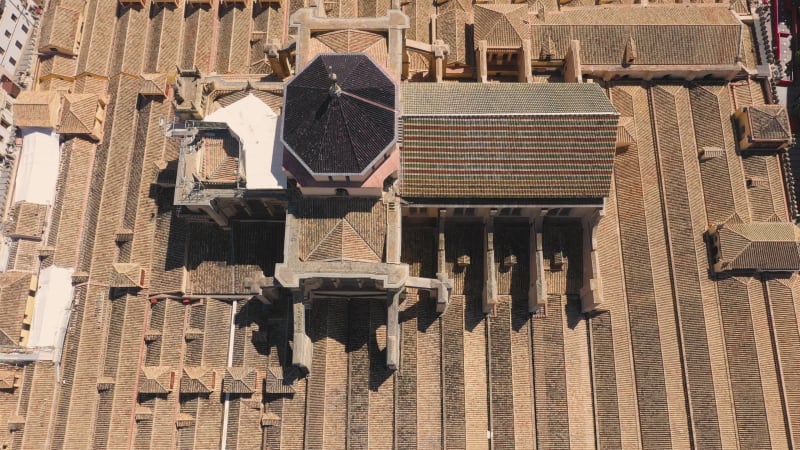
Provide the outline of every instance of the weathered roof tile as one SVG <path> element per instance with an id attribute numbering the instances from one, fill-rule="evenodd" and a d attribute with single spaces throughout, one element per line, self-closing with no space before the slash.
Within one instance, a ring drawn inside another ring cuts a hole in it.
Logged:
<path id="1" fill-rule="evenodd" d="M 60 108 L 60 99 L 58 93 L 51 91 L 23 91 L 17 98 L 13 106 L 14 118 L 15 125 L 22 128 L 26 127 L 55 128 L 58 124 Z"/>
<path id="2" fill-rule="evenodd" d="M 609 195 L 617 132 L 618 115 L 600 87 L 594 84 L 487 84 L 483 83 L 445 84 L 419 84 L 404 85 L 403 146 L 401 152 L 401 195 L 412 198 L 562 198 L 596 199 Z"/>

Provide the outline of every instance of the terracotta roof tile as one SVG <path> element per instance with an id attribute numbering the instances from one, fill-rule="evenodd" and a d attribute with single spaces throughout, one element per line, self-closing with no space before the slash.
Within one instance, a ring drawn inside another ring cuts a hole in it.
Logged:
<path id="1" fill-rule="evenodd" d="M 166 73 L 149 73 L 147 74 L 142 74 L 142 79 L 139 92 L 140 95 L 165 97 L 168 93 L 169 89 Z"/>
<path id="2" fill-rule="evenodd" d="M 764 105 L 758 106 L 754 105 L 748 107 L 749 114 L 753 139 L 760 140 L 775 140 L 782 141 L 791 139 L 792 135 L 786 108 L 782 105 Z"/>
<path id="3" fill-rule="evenodd" d="M 59 54 L 53 55 L 40 58 L 39 80 L 43 82 L 55 78 L 70 82 L 74 80 L 77 68 L 77 58 L 70 56 L 66 56 Z M 72 87 L 72 82 L 69 86 Z"/>
<path id="4" fill-rule="evenodd" d="M 528 4 L 487 4 L 474 6 L 474 40 L 476 47 L 478 41 L 486 40 L 489 47 L 508 47 L 517 48 L 522 46 L 522 41 L 530 37 L 530 31 L 527 23 L 528 15 Z"/>
<path id="5" fill-rule="evenodd" d="M 11 215 L 13 221 L 11 227 L 8 231 L 9 236 L 14 237 L 19 237 L 40 240 L 44 229 L 44 223 L 47 215 L 48 205 L 25 202 L 19 202 L 14 205 Z"/>
<path id="6" fill-rule="evenodd" d="M 475 115 L 531 115 L 600 114 L 617 115 L 616 111 L 600 87 L 592 83 L 404 83 L 402 87 L 403 116 L 424 116 Z"/>
<path id="7" fill-rule="evenodd" d="M 256 377 L 257 375 L 255 369 L 247 367 L 230 367 L 226 369 L 223 381 L 223 393 L 246 394 L 252 394 L 255 390 Z"/>
<path id="8" fill-rule="evenodd" d="M 759 270 L 763 271 L 780 270 L 800 270 L 800 228 L 791 223 L 769 222 L 740 223 L 733 222 L 718 226 L 716 232 L 718 236 L 718 258 L 716 266 L 718 271 L 741 270 Z"/>
<path id="9" fill-rule="evenodd" d="M 15 125 L 19 127 L 31 127 L 54 128 L 58 125 L 60 106 L 60 99 L 58 93 L 51 91 L 23 91 L 17 98 L 13 106 L 14 118 Z"/>
<path id="10" fill-rule="evenodd" d="M 217 375 L 215 371 L 207 367 L 184 367 L 180 383 L 180 391 L 182 394 L 187 393 L 200 393 L 207 394 L 213 392 L 216 387 L 216 379 Z"/>
<path id="11" fill-rule="evenodd" d="M 739 62 L 743 25 L 726 6 L 690 7 L 670 5 L 628 8 L 608 7 L 580 8 L 548 13 L 544 19 L 535 19 L 531 26 L 531 36 L 533 48 L 541 48 L 545 40 L 552 39 L 555 47 L 552 57 L 556 59 L 564 59 L 571 40 L 579 40 L 581 44 L 581 62 L 585 65 L 622 65 L 628 44 L 632 38 L 636 46 L 636 59 L 630 64 L 655 65 L 731 65 Z"/>
<path id="12" fill-rule="evenodd" d="M 295 389 L 292 383 L 285 376 L 283 367 L 278 366 L 268 368 L 266 375 L 266 392 L 270 394 L 291 394 L 295 393 Z"/>
<path id="13" fill-rule="evenodd" d="M 39 42 L 39 51 L 43 53 L 53 53 L 57 52 L 69 55 L 76 55 L 78 42 L 82 19 L 79 11 L 59 6 L 47 9 L 42 19 L 42 27 Z"/>
<path id="14" fill-rule="evenodd" d="M 404 85 L 403 145 L 401 151 L 401 194 L 406 197 L 445 198 L 601 198 L 607 196 L 610 188 L 617 133 L 618 115 L 599 86 L 592 84 L 527 84 L 523 83 L 493 84 L 419 84 Z"/>
<path id="15" fill-rule="evenodd" d="M 352 260 L 380 262 L 384 251 L 386 232 L 386 208 L 381 202 L 367 199 L 321 199 L 305 198 L 298 203 L 296 215 L 299 223 L 300 235 L 298 258 L 303 261 L 318 260 Z"/>
<path id="16" fill-rule="evenodd" d="M 0 368 L 0 390 L 6 390 L 6 391 L 15 389 L 17 386 L 17 381 L 20 377 L 21 371 L 17 369 L 9 367 Z"/>
<path id="17" fill-rule="evenodd" d="M 111 286 L 121 288 L 142 288 L 146 286 L 146 272 L 141 268 L 139 264 L 131 263 L 114 263 L 113 266 Z"/>
<path id="18" fill-rule="evenodd" d="M 139 393 L 148 394 L 168 394 L 173 389 L 174 373 L 169 366 L 149 366 L 147 367 L 142 367 L 141 377 L 139 383 Z"/>
<path id="19" fill-rule="evenodd" d="M 239 158 L 240 142 L 229 131 L 215 132 L 213 136 L 209 134 L 202 137 L 201 142 L 203 154 L 201 176 L 204 181 L 215 183 L 227 183 L 236 182 L 239 178 Z"/>
<path id="20" fill-rule="evenodd" d="M 452 8 L 438 15 L 436 22 L 437 32 L 436 34 L 437 38 L 442 40 L 450 47 L 450 53 L 447 59 L 448 63 L 455 62 L 466 64 L 468 60 L 466 44 L 466 28 L 470 20 L 469 14 L 460 8 Z"/>
<path id="21" fill-rule="evenodd" d="M 19 344 L 19 339 L 22 332 L 28 298 L 32 280 L 32 274 L 24 272 L 5 272 L 0 274 L 0 307 L 4 313 L 0 317 L 0 345 L 4 345 L 15 346 Z"/>
<path id="22" fill-rule="evenodd" d="M 63 134 L 76 134 L 89 135 L 98 140 L 102 138 L 103 121 L 105 115 L 104 104 L 97 94 L 65 94 L 64 99 L 59 132 Z"/>
<path id="23" fill-rule="evenodd" d="M 309 59 L 320 53 L 365 53 L 372 57 L 375 62 L 385 66 L 388 58 L 388 50 L 386 38 L 380 34 L 368 31 L 348 29 L 333 31 L 316 35 L 311 41 L 311 50 L 309 53 Z"/>

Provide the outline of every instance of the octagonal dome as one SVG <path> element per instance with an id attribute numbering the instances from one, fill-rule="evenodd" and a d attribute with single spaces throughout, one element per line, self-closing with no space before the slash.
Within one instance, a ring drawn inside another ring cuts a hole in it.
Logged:
<path id="1" fill-rule="evenodd" d="M 284 97 L 282 140 L 288 151 L 315 177 L 340 176 L 365 176 L 376 163 L 382 159 L 395 143 L 397 138 L 396 119 L 398 99 L 397 86 L 393 79 L 366 54 L 320 54 L 286 86 Z"/>

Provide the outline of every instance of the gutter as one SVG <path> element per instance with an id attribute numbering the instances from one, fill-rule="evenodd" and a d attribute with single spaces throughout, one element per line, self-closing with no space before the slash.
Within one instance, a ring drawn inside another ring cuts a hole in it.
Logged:
<path id="1" fill-rule="evenodd" d="M 229 341 L 227 361 L 227 367 L 232 367 L 233 354 L 234 348 L 235 319 L 238 301 L 233 299 L 230 320 L 230 324 Z M 227 446 L 227 432 L 229 420 L 230 398 L 230 393 L 225 393 L 222 431 L 220 449 L 222 450 L 226 450 Z"/>

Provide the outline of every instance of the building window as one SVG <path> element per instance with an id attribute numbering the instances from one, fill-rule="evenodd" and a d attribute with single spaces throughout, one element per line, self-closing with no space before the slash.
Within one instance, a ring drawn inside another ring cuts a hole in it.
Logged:
<path id="1" fill-rule="evenodd" d="M 22 43 L 18 41 L 15 42 L 15 47 L 19 48 L 17 49 L 22 49 Z"/>
<path id="2" fill-rule="evenodd" d="M 28 33 L 29 29 L 26 25 L 23 24 L 21 27 L 21 28 L 23 32 L 24 33 Z"/>
<path id="3" fill-rule="evenodd" d="M 3 55 L 5 53 L 4 49 L 0 48 L 0 55 Z"/>
<path id="4" fill-rule="evenodd" d="M 11 125 L 12 124 L 5 119 L 6 118 L 1 118 L 0 121 L 0 125 L 1 127 L 6 129 L 10 127 Z"/>
<path id="5" fill-rule="evenodd" d="M 16 61 L 13 57 L 10 57 L 9 60 L 10 64 L 15 66 L 17 62 Z"/>
<path id="6" fill-rule="evenodd" d="M 18 18 L 19 17 L 14 14 L 11 15 L 11 20 L 14 22 L 16 22 Z"/>
<path id="7" fill-rule="evenodd" d="M 7 29 L 4 33 L 5 36 L 10 38 L 11 36 L 11 32 L 8 30 Z"/>

